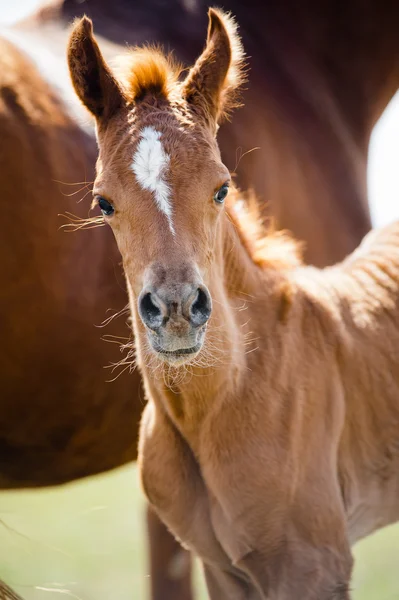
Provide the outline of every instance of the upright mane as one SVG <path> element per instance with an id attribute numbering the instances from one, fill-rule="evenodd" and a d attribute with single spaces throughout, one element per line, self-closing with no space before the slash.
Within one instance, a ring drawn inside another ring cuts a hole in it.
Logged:
<path id="1" fill-rule="evenodd" d="M 303 244 L 291 236 L 289 232 L 276 230 L 274 223 L 270 218 L 267 224 L 261 215 L 258 200 L 252 191 L 244 193 L 232 186 L 227 203 L 228 217 L 233 223 L 242 243 L 255 264 L 262 268 L 272 267 L 280 269 L 290 269 L 303 264 L 302 256 Z"/>
<path id="2" fill-rule="evenodd" d="M 184 70 L 183 65 L 175 59 L 172 53 L 166 54 L 160 46 L 143 46 L 128 49 L 126 53 L 116 58 L 114 65 L 116 74 L 123 89 L 128 102 L 137 102 L 148 96 L 168 100 L 179 85 L 180 76 Z M 237 30 L 237 25 L 232 16 L 216 9 L 212 9 L 222 20 L 229 36 L 231 56 L 230 63 L 220 94 L 219 117 L 227 117 L 232 110 L 240 105 L 239 98 L 239 92 L 246 79 L 245 68 L 245 54 Z M 210 63 L 214 62 L 216 58 L 216 48 L 209 49 L 203 59 Z M 201 66 L 201 59 L 190 71 L 187 78 L 193 77 Z"/>
<path id="3" fill-rule="evenodd" d="M 148 95 L 158 98 L 168 99 L 179 80 L 180 75 L 183 70 L 182 65 L 175 60 L 172 53 L 166 55 L 160 47 L 149 46 L 131 48 L 123 55 L 119 56 L 116 60 L 115 67 L 116 74 L 121 83 L 128 102 L 136 102 L 142 100 Z"/>

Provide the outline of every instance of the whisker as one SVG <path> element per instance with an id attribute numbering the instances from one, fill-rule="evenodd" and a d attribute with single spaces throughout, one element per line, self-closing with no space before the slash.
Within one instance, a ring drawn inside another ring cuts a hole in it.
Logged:
<path id="1" fill-rule="evenodd" d="M 88 187 L 88 185 L 85 185 L 79 189 L 78 190 L 67 194 L 62 192 L 61 192 L 64 197 L 71 197 L 75 195 L 80 193 L 80 192 Z M 86 193 L 84 197 L 92 190 L 90 188 L 89 192 Z"/>
<path id="2" fill-rule="evenodd" d="M 63 229 L 66 231 L 76 231 L 82 229 L 90 229 L 98 227 L 105 225 L 105 221 L 103 216 L 99 216 L 84 218 L 79 217 L 69 212 L 64 213 L 57 216 L 66 218 L 69 222 L 61 225 L 59 229 Z"/>
<path id="3" fill-rule="evenodd" d="M 84 185 L 94 184 L 94 181 L 84 181 L 72 183 L 70 182 L 65 182 L 58 180 L 53 179 L 52 181 L 60 184 L 69 186 Z"/>
<path id="4" fill-rule="evenodd" d="M 129 304 L 128 304 L 112 315 L 103 320 L 100 325 L 96 325 L 97 328 L 102 328 L 106 326 L 110 323 L 115 319 L 129 312 Z M 109 310 L 113 310 L 108 308 L 107 313 Z M 130 338 L 126 338 L 124 339 L 128 339 Z"/>
<path id="5" fill-rule="evenodd" d="M 113 338 L 112 341 L 114 341 L 116 342 L 119 340 L 126 341 L 124 342 L 129 341 L 130 338 L 129 337 L 110 335 L 112 334 L 104 334 L 101 339 L 102 339 L 105 341 L 111 341 L 111 339 L 112 338 Z M 118 342 L 118 343 L 122 343 L 120 342 Z"/>
<path id="6" fill-rule="evenodd" d="M 105 381 L 107 382 L 105 383 L 111 383 L 117 380 L 125 371 L 129 369 L 129 365 L 126 366 L 126 367 L 113 378 Z"/>
<path id="7" fill-rule="evenodd" d="M 235 172 L 237 169 L 243 157 L 251 153 L 256 150 L 260 150 L 262 148 L 258 147 L 255 147 L 243 153 L 242 152 L 242 148 L 241 146 L 236 149 L 236 164 L 233 172 Z M 237 153 L 240 152 L 239 158 L 237 160 Z"/>
<path id="8" fill-rule="evenodd" d="M 82 202 L 88 195 L 92 193 L 92 188 L 90 188 L 84 195 L 83 197 L 78 200 L 77 199 L 77 204 Z"/>
<path id="9" fill-rule="evenodd" d="M 116 344 L 120 346 L 121 345 L 119 340 L 117 340 L 107 339 L 106 336 L 102 336 L 100 339 L 105 342 L 110 343 Z"/>

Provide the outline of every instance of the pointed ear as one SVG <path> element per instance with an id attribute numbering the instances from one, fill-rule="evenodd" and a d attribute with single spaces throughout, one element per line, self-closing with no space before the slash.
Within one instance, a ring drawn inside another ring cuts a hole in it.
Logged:
<path id="1" fill-rule="evenodd" d="M 99 122 L 103 123 L 113 116 L 117 110 L 121 108 L 125 102 L 123 93 L 101 53 L 93 34 L 92 21 L 86 17 L 75 22 L 68 44 L 68 64 L 73 85 L 78 97 Z"/>
<path id="2" fill-rule="evenodd" d="M 183 85 L 183 96 L 186 101 L 199 111 L 210 125 L 216 126 L 219 120 L 237 105 L 237 92 L 244 80 L 244 54 L 240 38 L 237 33 L 237 27 L 232 17 L 217 9 L 209 8 L 209 22 L 207 40 L 205 49 L 190 71 Z"/>

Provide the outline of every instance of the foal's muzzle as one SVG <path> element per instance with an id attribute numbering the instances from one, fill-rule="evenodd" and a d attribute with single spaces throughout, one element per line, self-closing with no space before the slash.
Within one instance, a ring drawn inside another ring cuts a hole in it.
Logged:
<path id="1" fill-rule="evenodd" d="M 138 300 L 138 309 L 140 317 L 147 329 L 147 334 L 153 350 L 169 363 L 186 362 L 200 351 L 203 343 L 206 324 L 210 317 L 212 309 L 212 302 L 208 289 L 202 284 L 189 284 L 184 284 L 145 288 L 141 293 Z"/>

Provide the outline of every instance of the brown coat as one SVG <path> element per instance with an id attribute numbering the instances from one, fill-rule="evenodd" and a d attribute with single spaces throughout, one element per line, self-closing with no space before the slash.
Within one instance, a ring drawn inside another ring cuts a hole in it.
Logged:
<path id="1" fill-rule="evenodd" d="M 103 367 L 120 357 L 117 346 L 100 341 L 101 336 L 110 330 L 98 328 L 106 316 L 124 307 L 126 300 L 118 253 L 108 232 L 97 229 L 89 232 L 68 233 L 59 228 L 65 221 L 59 213 L 88 214 L 77 203 L 78 195 L 67 195 L 80 190 L 80 198 L 88 189 L 84 182 L 92 182 L 95 153 L 95 143 L 70 117 L 61 99 L 43 79 L 29 59 L 6 40 L 0 40 L 0 188 L 4 211 L 0 244 L 2 260 L 2 284 L 0 296 L 0 326 L 1 334 L 0 487 L 21 487 L 60 483 L 108 469 L 127 461 L 136 454 L 136 442 L 132 431 L 141 414 L 139 375 L 106 383 L 113 376 Z M 121 318 L 113 326 L 112 334 L 126 336 L 125 319 Z M 87 252 L 92 256 L 90 261 L 82 260 Z"/>
<path id="2" fill-rule="evenodd" d="M 148 400 L 140 432 L 139 464 L 144 489 L 153 508 L 178 539 L 202 558 L 211 599 L 314 600 L 348 599 L 352 562 L 350 544 L 382 525 L 398 519 L 397 478 L 399 457 L 397 434 L 399 371 L 395 337 L 399 292 L 399 223 L 372 237 L 343 264 L 322 271 L 302 265 L 296 244 L 282 235 L 263 232 L 234 189 L 224 203 L 231 178 L 220 157 L 215 134 L 220 117 L 230 105 L 242 80 L 242 52 L 234 23 L 222 12 L 210 9 L 206 48 L 181 84 L 173 80 L 173 65 L 150 51 L 133 52 L 123 79 L 117 78 L 103 59 L 87 17 L 75 25 L 67 52 L 75 92 L 96 118 L 99 148 L 94 196 L 115 236 L 123 260 L 135 336 L 135 349 Z M 392 351 L 387 355 L 383 332 L 392 329 Z"/>
<path id="3" fill-rule="evenodd" d="M 249 327 L 257 336 L 249 354 L 245 345 L 223 348 L 223 368 L 213 369 L 205 380 L 194 377 L 187 383 L 168 390 L 162 380 L 146 373 L 149 399 L 142 425 L 140 461 L 144 490 L 164 521 L 185 545 L 195 550 L 210 567 L 208 586 L 211 598 L 257 598 L 255 587 L 262 598 L 327 600 L 348 597 L 351 562 L 349 546 L 380 527 L 399 520 L 399 335 L 397 325 L 399 314 L 399 222 L 378 233 L 343 264 L 325 271 L 299 267 L 285 271 L 269 262 L 262 272 L 254 263 L 250 273 L 245 249 L 235 240 L 236 273 L 245 265 L 245 282 L 224 280 L 223 291 L 225 298 L 216 321 L 230 322 L 238 333 Z M 251 578 L 249 586 L 239 583 L 246 573 Z"/>

